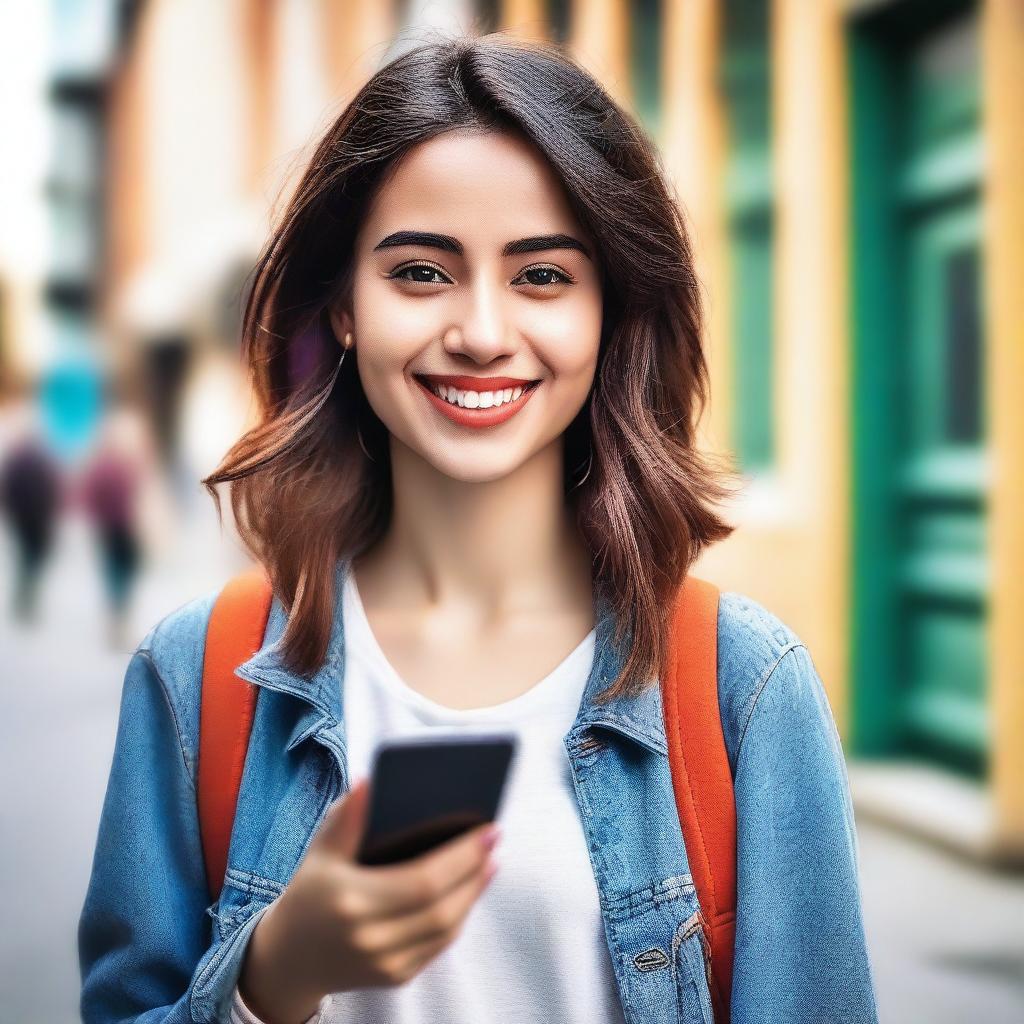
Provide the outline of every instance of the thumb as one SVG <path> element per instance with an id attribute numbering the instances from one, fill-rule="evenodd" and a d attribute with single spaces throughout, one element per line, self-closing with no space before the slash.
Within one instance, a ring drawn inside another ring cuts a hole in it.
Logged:
<path id="1" fill-rule="evenodd" d="M 332 803 L 327 812 L 318 833 L 318 842 L 323 843 L 328 849 L 350 861 L 355 861 L 356 856 L 368 816 L 370 790 L 369 777 L 363 776 L 344 794 Z"/>

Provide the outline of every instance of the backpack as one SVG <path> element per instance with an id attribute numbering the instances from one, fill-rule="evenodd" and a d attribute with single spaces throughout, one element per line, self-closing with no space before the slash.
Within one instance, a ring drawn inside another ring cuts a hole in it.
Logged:
<path id="1" fill-rule="evenodd" d="M 729 1021 L 736 906 L 736 819 L 732 777 L 722 730 L 717 689 L 717 651 L 718 589 L 710 582 L 687 575 L 670 620 L 669 658 L 661 682 L 666 736 L 674 795 L 700 909 L 698 913 L 703 932 L 705 962 L 716 1024 Z M 233 673 L 236 668 L 261 648 L 272 600 L 271 585 L 261 566 L 230 579 L 214 603 L 207 630 L 202 681 L 197 798 L 204 859 L 213 899 L 217 899 L 226 870 L 228 849 L 258 689 Z"/>

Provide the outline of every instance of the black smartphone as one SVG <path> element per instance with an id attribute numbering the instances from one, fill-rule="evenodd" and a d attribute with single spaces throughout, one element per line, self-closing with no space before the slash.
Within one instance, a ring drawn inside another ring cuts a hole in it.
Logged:
<path id="1" fill-rule="evenodd" d="M 402 737 L 381 741 L 374 752 L 370 778 L 371 794 L 367 823 L 356 858 L 363 865 L 391 864 L 414 857 L 467 830 L 495 819 L 517 743 L 516 734 L 504 732 L 475 733 L 464 735 Z"/>

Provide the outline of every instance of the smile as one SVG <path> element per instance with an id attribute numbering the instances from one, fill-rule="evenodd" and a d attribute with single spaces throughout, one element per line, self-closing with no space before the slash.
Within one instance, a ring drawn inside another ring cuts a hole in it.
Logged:
<path id="1" fill-rule="evenodd" d="M 541 381 L 527 381 L 512 387 L 489 390 L 476 390 L 438 383 L 416 376 L 416 381 L 433 406 L 450 420 L 460 425 L 479 428 L 493 426 L 504 422 L 525 406 L 530 397 L 539 385 Z"/>

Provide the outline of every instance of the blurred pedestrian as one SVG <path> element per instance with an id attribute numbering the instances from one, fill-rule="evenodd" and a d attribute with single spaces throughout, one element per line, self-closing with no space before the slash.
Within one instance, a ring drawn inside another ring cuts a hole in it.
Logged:
<path id="1" fill-rule="evenodd" d="M 37 616 L 39 582 L 43 568 L 52 548 L 56 522 L 61 503 L 62 491 L 61 473 L 56 461 L 41 441 L 33 435 L 26 435 L 10 447 L 0 468 L 0 504 L 13 536 L 16 548 L 16 562 L 12 603 L 14 619 L 24 622 L 34 621 Z"/>
<path id="2" fill-rule="evenodd" d="M 131 594 L 141 562 L 142 552 L 138 526 L 137 503 L 142 473 L 138 459 L 116 437 L 117 417 L 110 417 L 102 428 L 100 441 L 82 472 L 79 483 L 79 499 L 87 516 L 92 523 L 101 558 L 109 613 L 109 634 L 111 645 L 118 647 L 124 646 Z"/>

